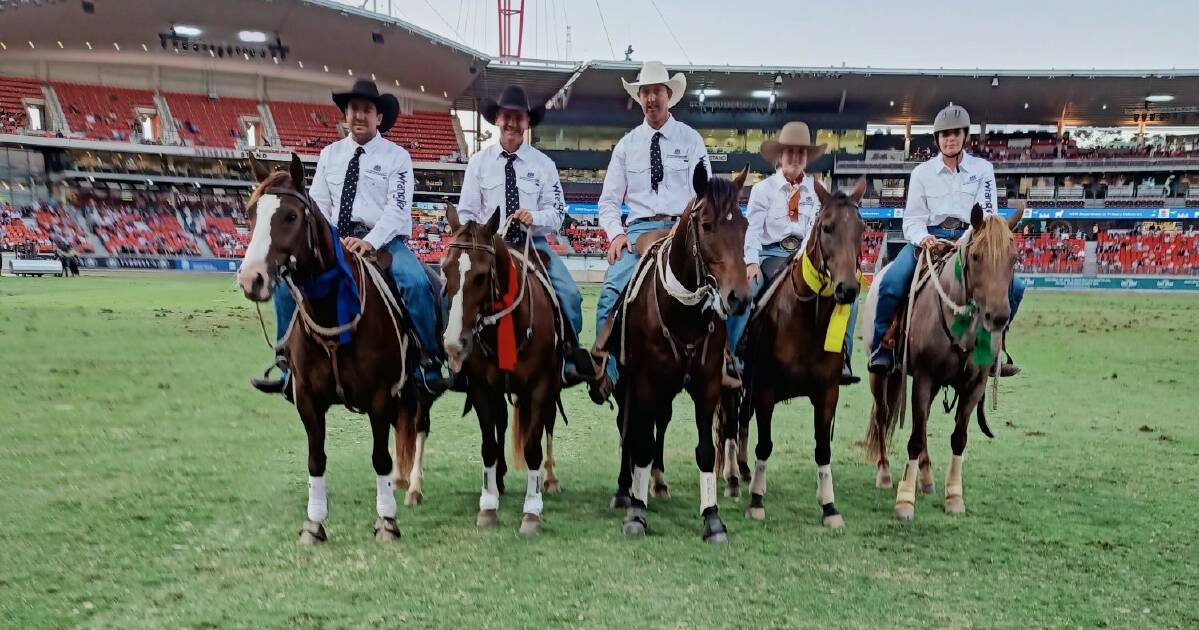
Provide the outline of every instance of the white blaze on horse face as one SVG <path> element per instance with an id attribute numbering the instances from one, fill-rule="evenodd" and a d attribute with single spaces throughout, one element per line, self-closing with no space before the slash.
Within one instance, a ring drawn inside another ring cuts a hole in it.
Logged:
<path id="1" fill-rule="evenodd" d="M 257 200 L 256 209 L 256 218 L 251 240 L 248 246 L 238 273 L 238 281 L 245 293 L 249 294 L 255 278 L 260 276 L 266 280 L 266 257 L 270 250 L 271 242 L 271 228 L 273 217 L 280 205 L 280 198 L 276 195 L 264 194 Z"/>
<path id="2" fill-rule="evenodd" d="M 471 267 L 468 253 L 464 251 L 459 254 L 457 263 L 459 275 L 458 289 L 452 297 L 449 317 L 443 339 L 446 351 L 451 355 L 451 362 L 456 361 L 455 353 L 461 348 L 460 341 L 463 329 L 463 296 L 467 275 Z"/>

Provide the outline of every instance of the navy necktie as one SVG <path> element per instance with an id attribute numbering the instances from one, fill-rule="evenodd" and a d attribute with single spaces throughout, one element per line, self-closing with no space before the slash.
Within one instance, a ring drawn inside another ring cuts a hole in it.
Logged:
<path id="1" fill-rule="evenodd" d="M 505 217 L 509 217 L 520 207 L 519 192 L 516 181 L 516 174 L 514 164 L 517 154 L 502 151 L 501 154 L 507 161 L 505 165 Z M 508 242 L 516 243 L 520 238 L 520 225 L 514 221 L 510 226 L 504 237 Z"/>
<path id="2" fill-rule="evenodd" d="M 651 172 L 651 187 L 654 192 L 658 192 L 659 183 L 664 180 L 664 174 L 660 141 L 663 136 L 662 132 L 655 132 L 651 142 L 650 168 Z"/>
<path id="3" fill-rule="evenodd" d="M 360 157 L 365 151 L 362 146 L 358 146 L 353 157 L 348 164 L 341 193 L 337 224 L 338 232 L 345 236 L 351 228 L 352 209 L 355 198 L 359 176 L 359 169 Z"/>

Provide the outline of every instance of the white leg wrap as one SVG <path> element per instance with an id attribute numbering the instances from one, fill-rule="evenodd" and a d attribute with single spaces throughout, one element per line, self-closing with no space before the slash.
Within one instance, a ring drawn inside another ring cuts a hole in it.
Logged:
<path id="1" fill-rule="evenodd" d="M 916 482 L 919 472 L 919 465 L 918 460 L 909 460 L 905 469 L 904 474 L 897 487 L 896 503 L 909 503 L 914 505 L 915 501 L 915 494 Z"/>
<path id="2" fill-rule="evenodd" d="M 717 484 L 715 472 L 709 473 L 699 472 L 700 498 L 700 513 L 709 508 L 717 506 Z"/>
<path id="3" fill-rule="evenodd" d="M 326 491 L 325 479 L 323 476 L 319 477 L 310 476 L 309 481 L 307 514 L 308 520 L 318 523 L 323 523 L 326 519 L 328 515 L 328 503 Z"/>
<path id="4" fill-rule="evenodd" d="M 523 509 L 523 513 L 540 515 L 542 511 L 543 507 L 541 488 L 541 474 L 539 470 L 530 470 L 528 473 L 528 482 Z"/>
<path id="5" fill-rule="evenodd" d="M 634 467 L 632 478 L 632 486 L 631 491 L 634 499 L 647 503 L 649 485 L 651 476 L 650 467 Z"/>
<path id="6" fill-rule="evenodd" d="M 496 468 L 494 465 L 490 467 L 484 467 L 483 472 L 483 484 L 479 502 L 480 510 L 497 510 L 499 506 L 498 490 L 496 472 Z"/>
<path id="7" fill-rule="evenodd" d="M 725 441 L 724 468 L 723 475 L 725 479 L 732 479 L 737 475 L 736 470 L 737 454 L 737 445 L 734 440 L 730 439 Z"/>
<path id="8" fill-rule="evenodd" d="M 394 492 L 394 488 L 392 479 L 390 475 L 377 475 L 377 493 L 376 506 L 378 516 L 385 518 L 395 518 L 397 510 L 397 505 Z"/>
<path id="9" fill-rule="evenodd" d="M 945 497 L 959 497 L 963 496 L 962 472 L 964 455 L 953 455 L 947 471 L 945 483 Z"/>
<path id="10" fill-rule="evenodd" d="M 766 491 L 766 482 L 767 462 L 764 460 L 757 460 L 755 468 L 752 476 L 750 488 L 751 493 L 765 496 L 764 495 Z"/>
<path id="11" fill-rule="evenodd" d="M 830 465 L 818 466 L 817 475 L 817 496 L 819 504 L 823 506 L 834 502 L 834 495 L 832 475 Z"/>

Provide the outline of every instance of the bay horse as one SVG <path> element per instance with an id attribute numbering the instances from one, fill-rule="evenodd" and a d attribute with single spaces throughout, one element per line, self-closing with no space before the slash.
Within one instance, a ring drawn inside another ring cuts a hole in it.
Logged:
<path id="1" fill-rule="evenodd" d="M 698 438 L 695 454 L 700 473 L 700 513 L 703 520 L 702 539 L 709 543 L 727 543 L 727 532 L 717 510 L 713 423 L 721 398 L 726 335 L 722 320 L 727 314 L 742 312 L 749 304 L 750 292 L 743 255 L 744 239 L 748 224 L 737 204 L 748 170 L 747 166 L 731 180 L 711 177 L 700 163 L 692 174 L 695 196 L 669 234 L 647 235 L 638 240 L 649 243 L 628 286 L 618 302 L 617 312 L 598 339 L 595 352 L 618 360 L 621 374 L 613 392 L 618 406 L 617 421 L 621 436 L 621 464 L 613 507 L 627 507 L 622 529 L 628 537 L 647 533 L 647 505 L 652 464 L 656 496 L 669 498 L 664 478 L 663 445 L 675 395 L 685 390 L 693 399 Z"/>
<path id="2" fill-rule="evenodd" d="M 1011 231 L 1024 214 L 1023 204 L 1006 222 L 999 214 L 984 215 L 981 206 L 972 207 L 969 230 L 949 248 L 950 255 L 942 267 L 933 266 L 933 254 L 919 250 L 923 264 L 918 264 L 912 290 L 916 293 L 907 306 L 909 327 L 902 353 L 907 375 L 911 375 L 911 434 L 907 445 L 908 462 L 897 488 L 895 515 L 901 521 L 913 520 L 917 485 L 925 494 L 935 492 L 927 446 L 927 423 L 933 399 L 942 388 L 953 388 L 956 403 L 955 426 L 950 439 L 952 456 L 945 480 L 944 512 L 957 515 L 965 512 L 962 472 L 970 415 L 976 411 L 980 430 L 991 438 L 984 411 L 986 377 L 994 371 L 1010 314 L 1008 290 L 1013 278 L 1017 255 Z M 903 408 L 907 382 L 903 367 L 889 373 L 869 375 L 873 404 L 865 441 L 868 459 L 877 463 L 876 487 L 890 488 L 892 483 L 886 446 Z M 872 322 L 883 275 L 888 272 L 885 266 L 873 282 L 862 316 L 864 322 Z"/>
<path id="3" fill-rule="evenodd" d="M 246 205 L 252 236 L 236 279 L 246 297 L 256 303 L 270 300 L 276 285 L 283 284 L 297 302 L 296 314 L 280 344 L 284 345 L 290 368 L 293 400 L 307 434 L 309 481 L 307 516 L 298 540 L 305 545 L 326 542 L 324 523 L 328 514 L 325 443 L 327 410 L 336 403 L 355 411 L 367 413 L 373 436 L 372 462 L 376 475 L 376 505 L 375 538 L 384 542 L 401 537 L 396 518 L 395 480 L 408 487 L 404 503 L 416 504 L 422 501 L 422 462 L 433 396 L 409 378 L 418 360 L 391 282 L 386 279 L 389 260 L 380 260 L 380 267 L 342 248 L 334 230 L 306 192 L 303 164 L 294 153 L 289 170 L 272 172 L 250 156 L 258 184 Z M 358 315 L 349 322 L 339 321 L 339 289 L 318 290 L 320 280 L 335 277 L 338 266 L 352 279 L 357 291 Z M 391 427 L 396 431 L 395 479 L 388 440 Z"/>
<path id="4" fill-rule="evenodd" d="M 514 465 L 527 469 L 527 486 L 519 532 L 527 536 L 538 535 L 542 529 L 543 492 L 560 492 L 560 484 L 554 472 L 553 429 L 560 396 L 564 356 L 558 334 L 563 322 L 556 322 L 559 312 L 548 277 L 542 272 L 537 250 L 526 246 L 523 254 L 509 247 L 501 237 L 498 209 L 485 225 L 472 220 L 462 225 L 452 203 L 445 213 L 453 236 L 442 262 L 450 311 L 443 339 L 451 370 L 467 376 L 467 410 L 474 407 L 482 436 L 483 483 L 476 522 L 477 527 L 495 527 L 507 467 L 503 453 L 504 433 L 509 422 L 505 394 L 513 397 L 512 446 Z M 541 440 L 543 432 L 546 444 L 544 461 Z M 534 236 L 530 234 L 524 240 L 527 246 Z M 540 472 L 544 462 L 544 486 Z"/>
<path id="5" fill-rule="evenodd" d="M 848 195 L 840 191 L 831 194 L 818 182 L 815 188 L 821 207 L 812 226 L 803 253 L 793 259 L 774 281 L 769 283 L 745 332 L 743 386 L 739 404 L 721 414 L 724 474 L 727 496 L 739 495 L 739 471 L 733 466 L 738 458 L 738 444 L 744 442 L 751 416 L 755 417 L 757 429 L 756 462 L 750 482 L 751 501 L 746 515 L 755 520 L 764 520 L 767 462 L 773 450 L 771 423 L 776 404 L 804 395 L 812 402 L 817 474 L 817 495 L 824 527 L 843 528 L 844 520 L 835 508 L 831 464 L 831 443 L 841 382 L 845 331 L 851 307 L 860 292 L 859 252 L 865 227 L 858 208 L 867 184 L 863 178 Z M 726 403 L 737 398 L 725 396 Z"/>

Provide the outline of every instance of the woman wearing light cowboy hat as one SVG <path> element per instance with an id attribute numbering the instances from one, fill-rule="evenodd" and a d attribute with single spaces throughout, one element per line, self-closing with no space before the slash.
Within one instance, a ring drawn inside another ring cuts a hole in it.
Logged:
<path id="1" fill-rule="evenodd" d="M 501 225 L 511 215 L 515 221 L 505 238 L 510 243 L 523 237 L 515 223 L 523 224 L 534 239 L 532 245 L 547 257 L 546 270 L 570 329 L 563 332 L 568 349 L 565 382 L 570 385 L 593 376 L 594 370 L 589 353 L 579 348 L 578 335 L 582 326 L 582 296 L 575 282 L 559 256 L 552 250 L 546 237 L 559 230 L 567 210 L 557 168 L 550 158 L 524 141 L 525 134 L 543 119 L 545 106 L 531 107 L 523 87 L 507 86 L 498 100 L 483 99 L 479 112 L 487 122 L 499 128 L 499 142 L 482 150 L 472 157 L 466 170 L 457 211 L 461 221 L 487 222 L 498 209 Z"/>
<path id="2" fill-rule="evenodd" d="M 684 97 L 686 78 L 681 72 L 670 76 L 661 62 L 644 62 L 636 81 L 621 80 L 626 92 L 641 105 L 645 121 L 625 135 L 614 148 L 598 204 L 599 222 L 610 240 L 608 255 L 609 266 L 597 305 L 596 337 L 602 335 L 610 313 L 634 272 L 638 257 L 634 245 L 642 234 L 672 227 L 682 214 L 694 196 L 692 182 L 695 165 L 702 162 L 710 177 L 711 170 L 702 136 L 692 128 L 674 118 L 669 111 Z M 615 361 L 607 361 L 608 376 L 614 384 L 618 378 Z M 628 206 L 627 223 L 621 221 L 621 203 Z"/>
<path id="3" fill-rule="evenodd" d="M 755 295 L 779 273 L 798 252 L 802 251 L 820 206 L 815 190 L 814 178 L 805 174 L 805 168 L 825 154 L 826 144 L 813 145 L 809 128 L 804 122 L 794 121 L 784 125 L 777 139 L 764 141 L 760 150 L 762 157 L 777 168 L 775 173 L 752 187 L 747 208 L 749 227 L 746 234 L 744 252 L 747 271 Z M 747 311 L 741 315 L 731 316 L 726 320 L 730 350 L 735 353 L 751 314 Z M 849 365 L 857 306 L 854 302 L 845 339 L 846 354 L 842 377 L 843 384 L 856 382 Z"/>

